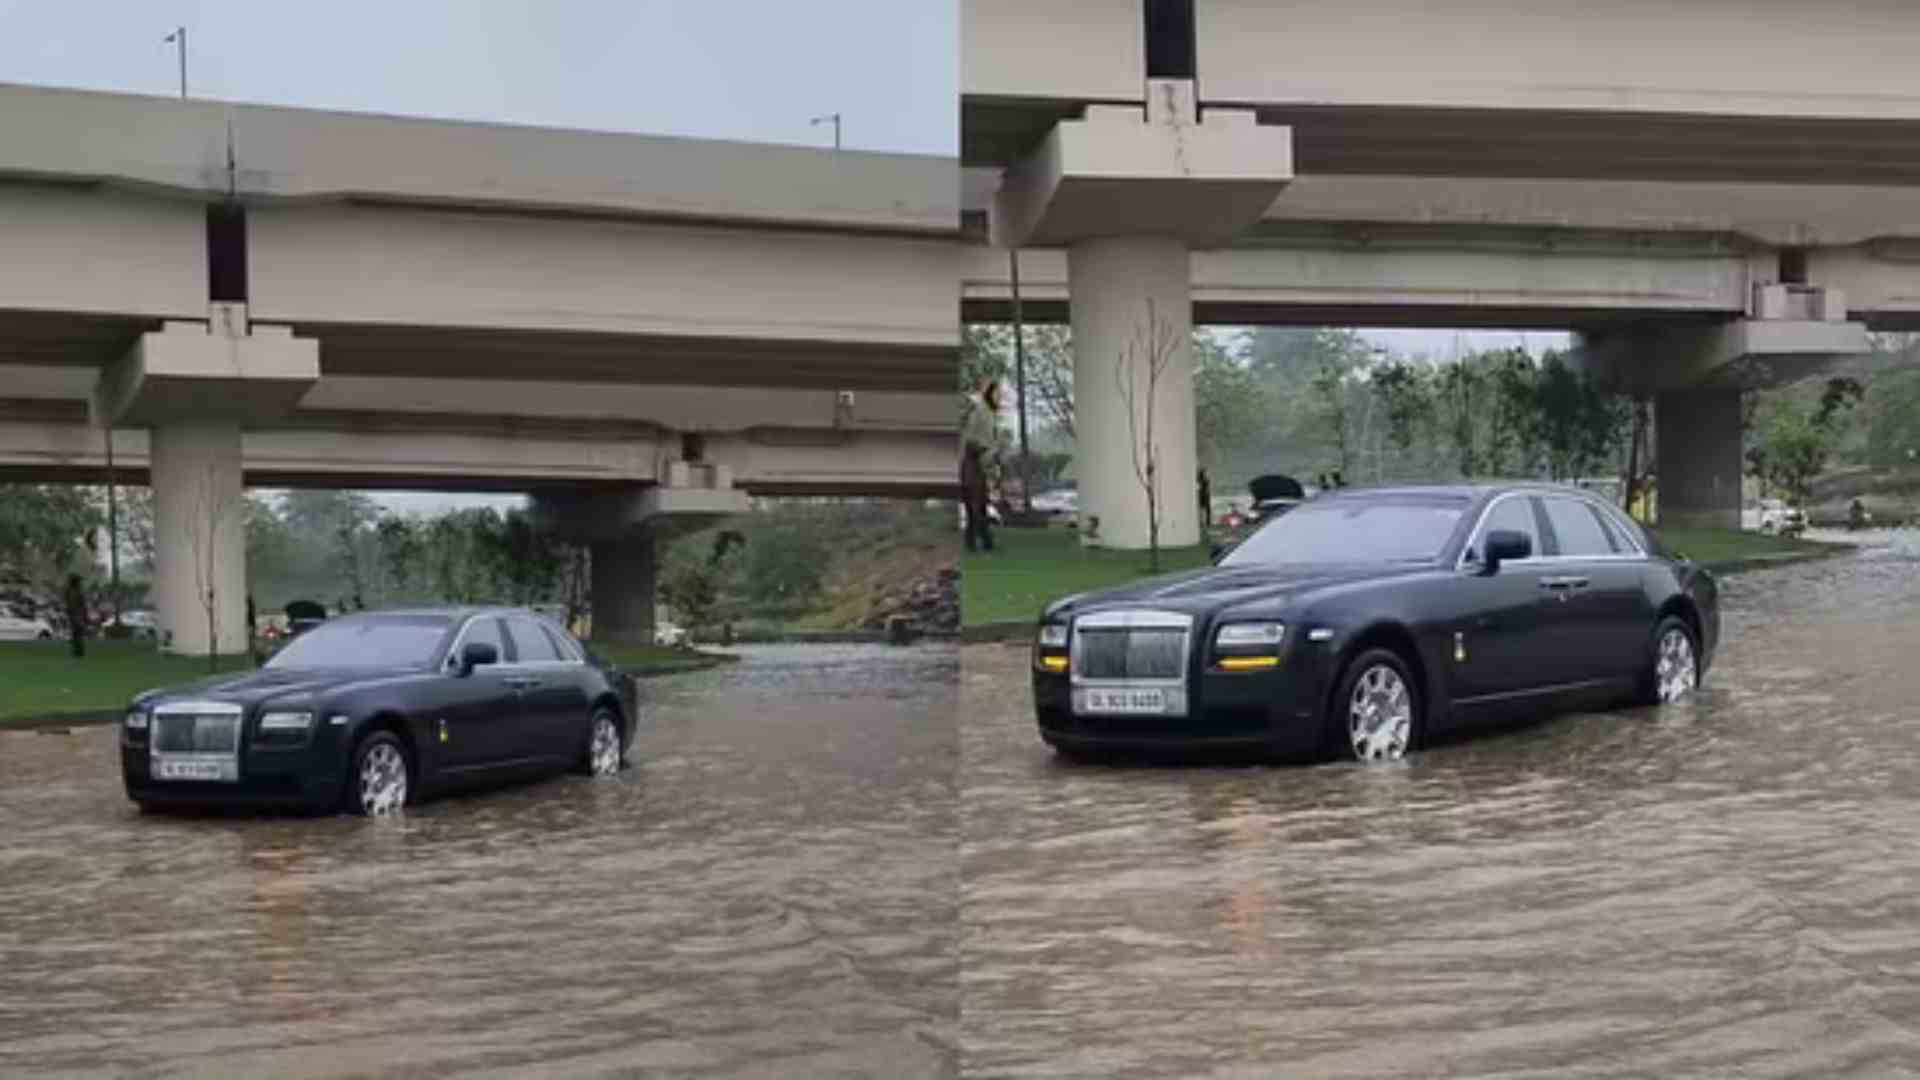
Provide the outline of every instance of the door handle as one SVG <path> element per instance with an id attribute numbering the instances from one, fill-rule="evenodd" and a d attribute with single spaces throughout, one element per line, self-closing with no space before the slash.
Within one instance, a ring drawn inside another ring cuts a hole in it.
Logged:
<path id="1" fill-rule="evenodd" d="M 1543 578 L 1540 583 L 1543 588 L 1577 590 L 1587 588 L 1590 584 L 1590 579 L 1585 577 L 1554 577 L 1552 578 Z"/>
<path id="2" fill-rule="evenodd" d="M 541 685 L 541 681 L 533 678 L 519 677 L 505 680 L 506 685 L 512 688 L 522 690 L 536 688 Z"/>

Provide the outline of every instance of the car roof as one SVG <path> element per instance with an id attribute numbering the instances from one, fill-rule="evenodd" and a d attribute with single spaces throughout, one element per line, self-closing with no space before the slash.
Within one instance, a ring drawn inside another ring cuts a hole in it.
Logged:
<path id="1" fill-rule="evenodd" d="M 1476 501 L 1507 493 L 1525 491 L 1543 494 L 1575 494 L 1598 498 L 1592 491 L 1569 484 L 1531 481 L 1415 484 L 1342 488 L 1322 493 L 1321 498 L 1347 499 L 1358 498 L 1427 497 L 1451 497 L 1471 501 Z"/>
<path id="2" fill-rule="evenodd" d="M 410 617 L 441 616 L 463 621 L 468 618 L 481 615 L 503 615 L 514 614 L 540 616 L 539 612 L 524 606 L 478 605 L 444 605 L 373 609 L 343 613 L 335 618 L 368 617 Z"/>

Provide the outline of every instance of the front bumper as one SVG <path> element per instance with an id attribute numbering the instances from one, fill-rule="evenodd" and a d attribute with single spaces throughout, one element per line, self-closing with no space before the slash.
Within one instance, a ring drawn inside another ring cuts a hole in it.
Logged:
<path id="1" fill-rule="evenodd" d="M 244 743 L 239 750 L 239 779 L 235 782 L 159 780 L 152 777 L 150 752 L 146 745 L 132 745 L 123 734 L 120 750 L 124 785 L 128 798 L 143 805 L 170 807 L 230 807 L 329 810 L 342 803 L 346 779 L 345 753 L 323 728 L 302 746 L 268 747 Z"/>
<path id="2" fill-rule="evenodd" d="M 1208 670 L 1190 670 L 1186 680 L 1189 708 L 1186 716 L 1087 716 L 1074 714 L 1070 676 L 1034 670 L 1032 680 L 1037 724 L 1043 741 L 1059 748 L 1143 753 L 1256 752 L 1290 758 L 1314 757 L 1324 746 L 1324 714 L 1330 691 L 1331 656 L 1320 643 L 1285 648 L 1278 668 L 1262 672 L 1230 673 Z"/>

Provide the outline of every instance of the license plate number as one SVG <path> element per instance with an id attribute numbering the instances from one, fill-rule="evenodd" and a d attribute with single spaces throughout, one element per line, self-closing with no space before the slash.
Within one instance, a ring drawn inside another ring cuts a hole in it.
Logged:
<path id="1" fill-rule="evenodd" d="M 224 781 L 234 779 L 229 763 L 214 761 L 169 761 L 163 760 L 155 763 L 154 775 L 157 779 L 191 781 Z"/>
<path id="2" fill-rule="evenodd" d="M 1084 700 L 1083 711 L 1090 714 L 1157 715 L 1165 713 L 1167 709 L 1167 696 L 1165 691 L 1160 689 L 1086 689 Z"/>

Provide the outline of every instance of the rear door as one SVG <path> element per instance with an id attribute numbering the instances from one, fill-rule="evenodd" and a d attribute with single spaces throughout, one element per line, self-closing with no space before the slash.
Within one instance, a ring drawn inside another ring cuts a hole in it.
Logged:
<path id="1" fill-rule="evenodd" d="M 525 711 L 521 742 L 526 756 L 570 760 L 584 744 L 589 720 L 589 703 L 581 676 L 582 663 L 541 621 L 526 615 L 509 615 L 507 625 L 519 658 L 518 670 Z"/>
<path id="2" fill-rule="evenodd" d="M 1552 634 L 1561 644 L 1567 682 L 1585 683 L 1617 680 L 1629 675 L 1642 657 L 1646 626 L 1651 617 L 1643 584 L 1643 562 L 1634 549 L 1622 550 L 1624 540 L 1591 501 L 1582 497 L 1553 495 L 1542 500 L 1554 546 L 1549 577 L 1562 583 L 1552 591 L 1559 597 Z"/>

